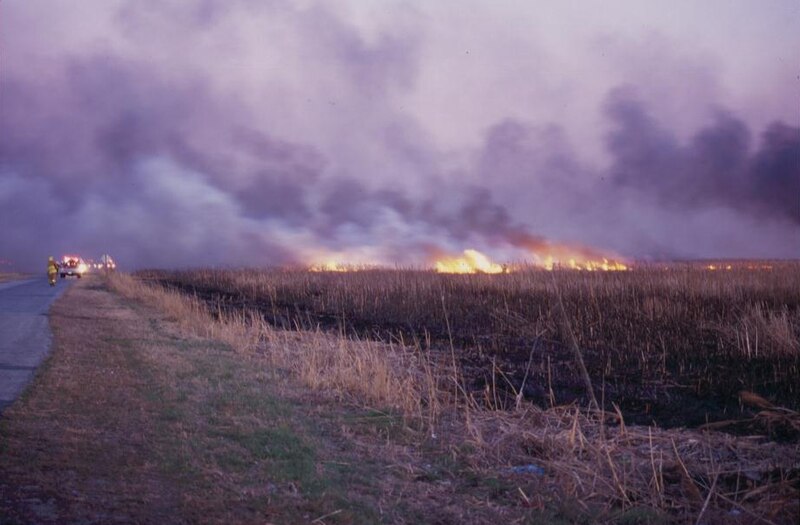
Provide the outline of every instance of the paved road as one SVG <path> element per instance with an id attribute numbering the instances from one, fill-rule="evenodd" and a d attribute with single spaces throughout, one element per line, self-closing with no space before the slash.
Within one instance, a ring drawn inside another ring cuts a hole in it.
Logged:
<path id="1" fill-rule="evenodd" d="M 16 399 L 33 376 L 36 369 L 48 352 L 50 347 L 51 334 L 47 315 L 50 305 L 69 285 L 69 281 L 59 280 L 56 287 L 49 287 L 46 277 L 29 280 L 4 283 L 0 284 L 0 412 Z"/>

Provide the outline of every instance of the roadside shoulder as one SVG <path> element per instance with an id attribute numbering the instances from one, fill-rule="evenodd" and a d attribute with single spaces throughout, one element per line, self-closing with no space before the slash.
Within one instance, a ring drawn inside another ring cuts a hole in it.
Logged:
<path id="1" fill-rule="evenodd" d="M 82 522 L 99 523 L 123 519 L 146 523 L 167 522 L 306 522 L 329 513 L 350 515 L 348 523 L 380 522 L 370 503 L 347 493 L 350 486 L 339 471 L 327 469 L 329 445 L 322 446 L 311 430 L 319 428 L 293 399 L 280 396 L 277 376 L 218 342 L 184 336 L 161 313 L 108 292 L 100 278 L 77 283 L 50 311 L 54 337 L 52 355 L 25 397 L 9 409 L 0 426 L 2 453 L 0 457 L 0 509 L 5 520 L 38 523 Z"/>

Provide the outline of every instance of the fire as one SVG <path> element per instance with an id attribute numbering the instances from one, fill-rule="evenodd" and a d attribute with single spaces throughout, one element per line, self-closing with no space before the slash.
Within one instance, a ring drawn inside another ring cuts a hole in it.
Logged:
<path id="1" fill-rule="evenodd" d="M 506 240 L 508 245 L 501 253 L 519 263 L 498 262 L 487 254 L 472 248 L 464 250 L 461 254 L 444 252 L 434 248 L 428 263 L 439 273 L 458 274 L 498 274 L 518 271 L 533 267 L 549 270 L 604 271 L 624 271 L 629 269 L 627 262 L 609 252 L 599 250 L 576 244 L 553 243 L 543 238 L 524 234 L 520 234 Z M 388 267 L 379 249 L 371 247 L 338 251 L 330 251 L 320 250 L 307 254 L 307 260 L 311 262 L 308 269 L 313 272 L 350 272 Z"/>
<path id="2" fill-rule="evenodd" d="M 732 263 L 727 263 L 723 261 L 704 265 L 703 268 L 709 271 L 714 271 L 723 270 L 730 271 L 734 269 L 734 268 L 738 270 L 745 269 L 752 271 L 769 271 L 773 269 L 773 265 L 769 264 L 762 264 L 750 262 L 746 264 L 741 261 L 735 261 Z"/>
<path id="3" fill-rule="evenodd" d="M 308 270 L 312 272 L 352 272 L 373 270 L 385 267 L 381 265 L 366 263 L 357 263 L 345 262 L 334 260 L 328 260 L 308 266 Z"/>
<path id="4" fill-rule="evenodd" d="M 361 249 L 340 250 L 336 251 L 326 250 L 317 250 L 311 251 L 305 255 L 305 260 L 308 261 L 308 270 L 312 272 L 352 272 L 370 270 L 384 267 L 384 263 L 374 249 L 370 248 L 359 248 Z"/>
<path id="5" fill-rule="evenodd" d="M 552 270 L 558 268 L 587 271 L 625 271 L 629 269 L 625 263 L 604 257 L 596 260 L 586 259 L 579 256 L 575 256 L 564 259 L 560 258 L 556 258 L 550 255 L 543 258 L 542 266 L 547 270 Z"/>
<path id="6" fill-rule="evenodd" d="M 583 271 L 625 271 L 629 269 L 628 264 L 619 259 L 592 249 L 578 246 L 571 246 L 538 241 L 525 245 L 520 244 L 527 255 L 524 259 L 532 260 L 533 265 L 550 271 L 560 269 Z M 435 261 L 435 268 L 438 273 L 480 273 L 497 274 L 522 269 L 525 265 L 517 265 L 501 264 L 494 262 L 486 255 L 474 249 L 469 249 L 464 251 L 462 256 L 441 258 Z"/>
<path id="7" fill-rule="evenodd" d="M 578 253 L 561 251 L 564 253 L 551 253 L 543 255 L 533 252 L 534 265 L 550 271 L 557 269 L 564 269 L 584 271 L 625 271 L 629 269 L 628 265 L 618 260 L 610 259 L 606 257 L 600 257 L 596 259 L 590 259 Z M 440 259 L 435 262 L 435 270 L 440 273 L 482 273 L 493 274 L 504 273 L 517 270 L 518 266 L 506 265 L 493 262 L 488 256 L 474 249 L 464 250 L 462 257 L 452 257 Z"/>
<path id="8" fill-rule="evenodd" d="M 710 264 L 706 266 L 706 270 L 707 269 L 711 271 L 722 270 L 728 270 L 728 271 L 732 270 L 732 265 L 728 264 L 729 265 L 718 265 Z"/>
<path id="9" fill-rule="evenodd" d="M 437 260 L 435 264 L 436 271 L 440 273 L 451 273 L 462 274 L 479 273 L 496 274 L 505 272 L 506 268 L 502 265 L 493 262 L 485 254 L 473 249 L 466 249 L 461 257 L 454 257 Z"/>
<path id="10" fill-rule="evenodd" d="M 309 267 L 309 271 L 314 272 L 346 272 L 351 271 L 350 266 L 345 264 L 340 263 L 331 260 L 316 264 L 314 264 Z"/>
<path id="11" fill-rule="evenodd" d="M 526 235 L 518 235 L 514 240 L 514 244 L 528 252 L 534 258 L 534 264 L 549 270 L 558 269 L 568 269 L 586 271 L 625 271 L 629 269 L 628 264 L 619 257 L 610 253 L 581 245 L 571 244 L 561 244 L 553 243 L 543 238 Z"/>

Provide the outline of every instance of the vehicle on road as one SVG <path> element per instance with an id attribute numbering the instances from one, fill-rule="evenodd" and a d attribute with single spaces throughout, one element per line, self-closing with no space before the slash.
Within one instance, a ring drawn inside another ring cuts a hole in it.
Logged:
<path id="1" fill-rule="evenodd" d="M 80 279 L 90 268 L 80 256 L 66 255 L 62 258 L 62 261 L 59 266 L 60 277 L 65 278 L 68 276 L 75 276 Z"/>

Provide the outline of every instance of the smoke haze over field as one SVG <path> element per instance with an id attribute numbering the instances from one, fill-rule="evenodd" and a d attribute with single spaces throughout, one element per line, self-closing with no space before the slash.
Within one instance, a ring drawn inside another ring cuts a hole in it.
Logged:
<path id="1" fill-rule="evenodd" d="M 741 257 L 800 257 L 800 6 L 794 1 L 756 2 L 583 2 L 566 6 L 513 2 L 422 2 L 201 0 L 197 1 L 28 0 L 0 4 L 0 260 L 13 260 L 17 269 L 39 269 L 46 256 L 75 251 L 92 257 L 111 252 L 125 267 L 305 263 L 333 254 L 353 262 L 423 264 L 433 251 L 486 250 L 500 260 L 517 258 L 530 243 L 559 242 L 588 245 L 635 258 Z"/>

